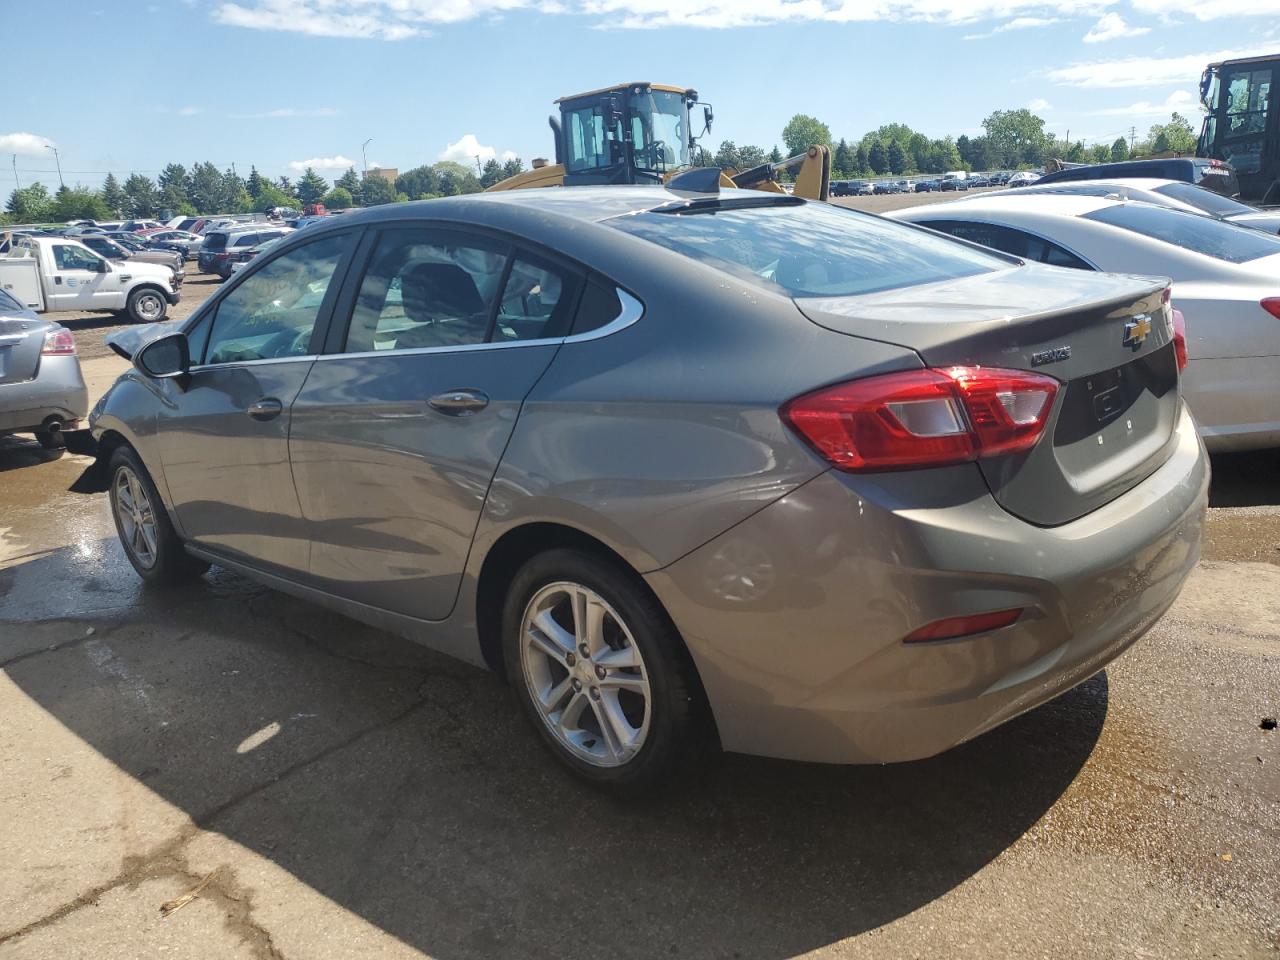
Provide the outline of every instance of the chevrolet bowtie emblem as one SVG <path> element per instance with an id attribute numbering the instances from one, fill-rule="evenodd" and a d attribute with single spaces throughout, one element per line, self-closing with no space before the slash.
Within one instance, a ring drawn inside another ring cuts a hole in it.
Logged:
<path id="1" fill-rule="evenodd" d="M 1125 324 L 1123 344 L 1137 350 L 1152 330 L 1152 325 L 1150 315 L 1143 314 L 1134 317 Z"/>

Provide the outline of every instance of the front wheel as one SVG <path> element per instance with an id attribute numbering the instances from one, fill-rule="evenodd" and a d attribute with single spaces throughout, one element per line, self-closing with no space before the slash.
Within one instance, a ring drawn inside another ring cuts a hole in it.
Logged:
<path id="1" fill-rule="evenodd" d="M 119 447 L 112 454 L 109 462 L 110 478 L 109 494 L 113 517 L 120 541 L 131 564 L 140 577 L 149 582 L 172 584 L 200 576 L 210 565 L 187 554 L 169 519 L 155 486 L 136 453 L 128 447 Z"/>
<path id="2" fill-rule="evenodd" d="M 126 310 L 130 320 L 136 323 L 147 323 L 158 322 L 164 319 L 167 311 L 167 302 L 163 294 L 154 288 L 148 287 L 142 287 L 131 292 L 128 298 Z"/>
<path id="3" fill-rule="evenodd" d="M 688 653 L 661 606 L 634 573 L 609 560 L 573 549 L 556 549 L 533 557 L 514 576 L 504 607 L 503 626 L 504 657 L 509 680 L 530 722 L 556 758 L 584 779 L 622 792 L 639 793 L 667 779 L 706 749 L 707 727 L 701 692 Z"/>

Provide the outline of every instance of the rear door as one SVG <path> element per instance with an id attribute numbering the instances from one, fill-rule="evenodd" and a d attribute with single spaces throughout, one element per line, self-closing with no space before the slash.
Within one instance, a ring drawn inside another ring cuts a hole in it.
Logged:
<path id="1" fill-rule="evenodd" d="M 337 352 L 319 358 L 293 406 L 290 452 L 303 517 L 313 538 L 310 574 L 325 590 L 368 605 L 427 620 L 444 619 L 452 610 L 480 511 L 523 401 L 552 359 L 570 324 L 581 284 L 577 271 L 494 238 L 430 227 L 391 227 L 369 236 L 366 269 L 339 312 L 350 317 L 349 329 L 329 346 Z"/>
<path id="2" fill-rule="evenodd" d="M 352 231 L 322 237 L 278 256 L 216 300 L 189 333 L 194 365 L 185 385 L 163 380 L 164 400 L 156 423 L 165 478 L 178 518 L 187 537 L 203 547 L 290 576 L 305 576 L 309 552 L 308 533 L 303 526 L 288 459 L 290 407 L 314 361 L 340 278 L 352 246 Z"/>

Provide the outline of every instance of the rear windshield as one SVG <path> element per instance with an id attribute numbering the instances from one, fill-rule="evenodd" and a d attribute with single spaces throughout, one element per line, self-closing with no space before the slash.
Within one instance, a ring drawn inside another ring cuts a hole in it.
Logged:
<path id="1" fill-rule="evenodd" d="M 1280 237 L 1232 224 L 1206 218 L 1197 214 L 1139 203 L 1127 203 L 1107 207 L 1085 215 L 1087 219 L 1096 220 L 1220 260 L 1235 263 L 1242 263 L 1273 255 L 1280 254 Z"/>
<path id="2" fill-rule="evenodd" d="M 1255 208 L 1223 196 L 1200 186 L 1182 182 L 1176 182 L 1154 188 L 1154 192 L 1185 202 L 1212 215 L 1224 217 L 1257 212 Z"/>
<path id="3" fill-rule="evenodd" d="M 976 275 L 1011 266 L 1008 261 L 925 231 L 826 204 L 808 203 L 801 205 L 772 205 L 677 214 L 647 212 L 608 220 L 615 227 L 732 274 L 792 296 L 850 296 Z"/>
<path id="4" fill-rule="evenodd" d="M 204 249 L 211 251 L 217 252 L 225 249 L 228 237 L 226 233 L 216 232 L 208 235 L 203 244 Z"/>

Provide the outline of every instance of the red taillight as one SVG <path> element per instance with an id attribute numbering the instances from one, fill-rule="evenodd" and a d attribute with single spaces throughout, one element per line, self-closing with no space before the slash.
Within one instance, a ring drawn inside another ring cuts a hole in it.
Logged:
<path id="1" fill-rule="evenodd" d="M 839 469 L 852 472 L 931 467 L 1026 451 L 1041 438 L 1059 383 L 1051 377 L 1022 371 L 975 367 L 913 370 L 847 382 L 806 394 L 783 405 L 779 415 L 821 455 Z"/>
<path id="2" fill-rule="evenodd" d="M 1187 346 L 1185 320 L 1181 311 L 1173 307 L 1171 311 L 1172 316 L 1173 340 L 1178 370 L 1185 370 L 1189 359 Z"/>
<path id="3" fill-rule="evenodd" d="M 1261 301 L 1262 308 L 1278 319 L 1280 319 L 1280 297 L 1276 298 L 1266 298 Z"/>
<path id="4" fill-rule="evenodd" d="M 72 332 L 66 329 L 59 329 L 46 334 L 43 347 L 41 351 L 42 355 L 73 355 L 75 351 L 75 344 Z"/>
<path id="5" fill-rule="evenodd" d="M 904 642 L 912 643 L 952 639 L 986 632 L 1009 626 L 1018 620 L 1023 612 L 1023 607 L 1007 610 L 968 616 L 962 616 L 937 620 L 917 629 L 904 638 Z"/>

